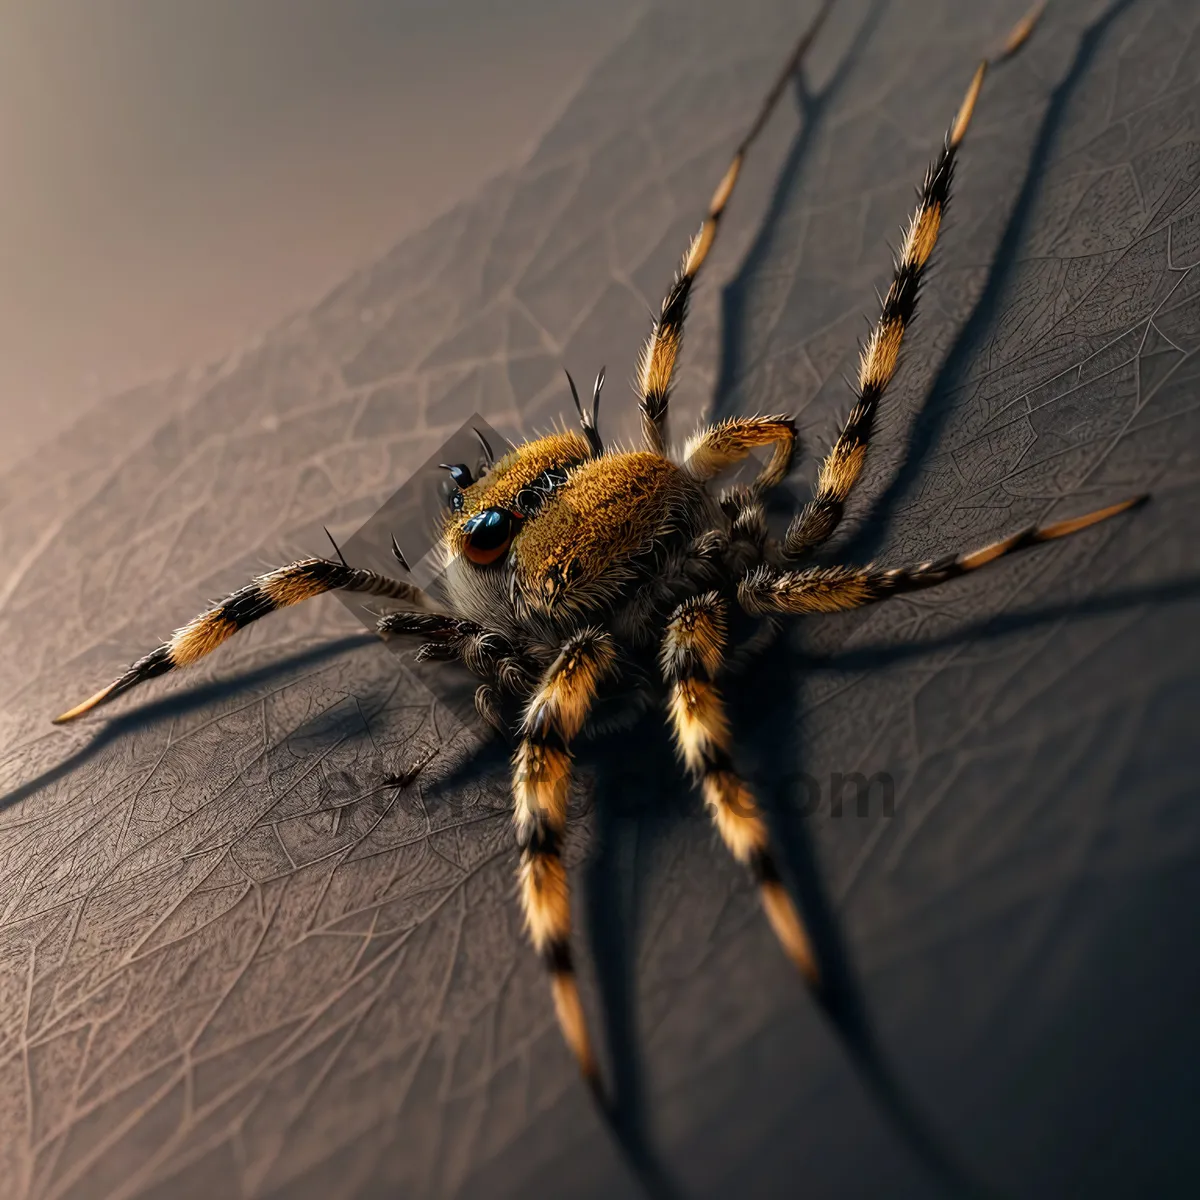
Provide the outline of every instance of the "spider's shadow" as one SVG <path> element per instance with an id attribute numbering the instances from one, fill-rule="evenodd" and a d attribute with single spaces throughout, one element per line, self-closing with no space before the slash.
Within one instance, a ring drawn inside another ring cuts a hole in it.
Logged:
<path id="1" fill-rule="evenodd" d="M 334 659 L 345 653 L 378 642 L 375 634 L 352 634 L 271 661 L 258 668 L 207 683 L 188 687 L 142 704 L 107 719 L 97 727 L 91 737 L 60 761 L 0 797 L 0 812 L 30 797 L 40 790 L 68 776 L 98 755 L 103 749 L 127 733 L 163 722 L 221 701 L 256 685 L 269 683 L 293 671 Z"/>

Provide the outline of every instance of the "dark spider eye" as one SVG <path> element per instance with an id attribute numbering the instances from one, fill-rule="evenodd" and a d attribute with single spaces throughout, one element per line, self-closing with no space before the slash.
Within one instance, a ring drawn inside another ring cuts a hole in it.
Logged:
<path id="1" fill-rule="evenodd" d="M 490 508 L 470 518 L 464 527 L 465 541 L 464 553 L 469 560 L 478 565 L 487 565 L 495 562 L 506 553 L 516 533 L 517 521 L 515 514 L 506 509 Z"/>
<path id="2" fill-rule="evenodd" d="M 447 464 L 443 463 L 438 466 L 449 472 L 451 478 L 457 487 L 464 490 L 472 485 L 474 481 L 471 471 L 465 464 Z"/>

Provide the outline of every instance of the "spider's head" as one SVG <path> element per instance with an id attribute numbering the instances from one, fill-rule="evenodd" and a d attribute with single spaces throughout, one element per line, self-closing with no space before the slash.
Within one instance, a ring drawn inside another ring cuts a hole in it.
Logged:
<path id="1" fill-rule="evenodd" d="M 589 437 L 560 432 L 516 447 L 477 481 L 460 474 L 462 485 L 452 495 L 443 538 L 446 560 L 445 582 L 455 611 L 491 628 L 522 627 L 570 629 L 618 600 L 654 569 L 654 555 L 693 527 L 703 502 L 702 489 L 665 457 L 649 451 L 597 454 Z"/>
<path id="2" fill-rule="evenodd" d="M 449 557 L 462 557 L 477 567 L 490 567 L 501 562 L 525 522 L 538 514 L 565 482 L 571 470 L 591 457 L 591 446 L 582 436 L 572 433 L 557 433 L 519 445 L 494 463 L 477 481 L 465 466 L 447 466 L 454 483 L 443 538 Z"/>
<path id="3" fill-rule="evenodd" d="M 463 558 L 479 568 L 502 564 L 524 522 L 538 514 L 566 482 L 570 470 L 589 459 L 604 455 L 604 447 L 596 426 L 597 411 L 606 373 L 603 366 L 595 379 L 590 415 L 583 407 L 571 373 L 565 372 L 584 436 L 568 432 L 556 433 L 517 446 L 496 463 L 491 447 L 479 431 L 475 431 L 488 460 L 480 479 L 476 481 L 466 465 L 441 464 L 450 474 L 452 485 L 448 498 L 451 514 L 446 525 L 445 540 L 448 560 Z"/>
<path id="4" fill-rule="evenodd" d="M 447 585 L 458 611 L 492 627 L 503 622 L 504 613 L 513 611 L 516 559 L 521 537 L 554 502 L 558 490 L 566 483 L 571 471 L 592 457 L 593 449 L 586 437 L 571 432 L 556 433 L 519 445 L 493 463 L 481 477 L 475 480 L 465 467 L 448 466 L 453 482 L 443 533 Z"/>

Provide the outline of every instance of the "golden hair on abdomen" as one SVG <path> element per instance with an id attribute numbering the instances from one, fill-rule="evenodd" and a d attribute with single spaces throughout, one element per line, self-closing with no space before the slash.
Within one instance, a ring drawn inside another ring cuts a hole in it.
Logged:
<path id="1" fill-rule="evenodd" d="M 670 526 L 684 516 L 691 506 L 703 503 L 701 490 L 679 467 L 653 452 L 639 451 L 600 457 L 575 468 L 552 502 L 521 533 L 513 547 L 518 584 L 529 603 L 547 610 L 575 596 L 595 598 L 595 589 L 608 580 L 618 587 L 624 580 L 619 568 L 651 550 Z"/>

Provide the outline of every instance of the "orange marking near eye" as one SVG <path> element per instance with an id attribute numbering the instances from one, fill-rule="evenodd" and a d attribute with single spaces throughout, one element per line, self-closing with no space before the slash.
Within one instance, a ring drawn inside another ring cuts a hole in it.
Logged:
<path id="1" fill-rule="evenodd" d="M 506 554 L 511 545 L 512 539 L 511 537 L 500 546 L 485 550 L 474 547 L 469 540 L 464 544 L 463 553 L 470 561 L 478 565 L 488 565 L 495 562 Z"/>

